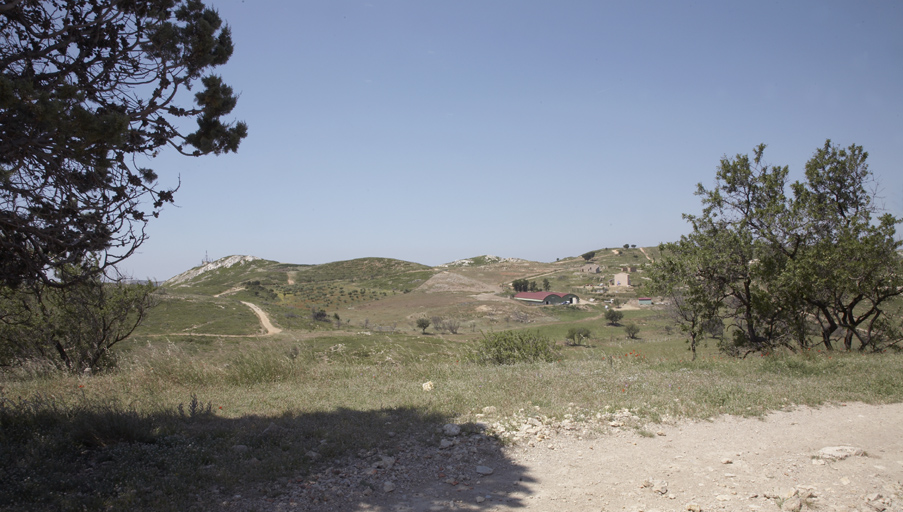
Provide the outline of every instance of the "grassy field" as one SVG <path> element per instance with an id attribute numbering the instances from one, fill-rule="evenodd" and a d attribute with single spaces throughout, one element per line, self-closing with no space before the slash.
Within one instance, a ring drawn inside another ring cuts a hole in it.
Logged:
<path id="1" fill-rule="evenodd" d="M 134 337 L 119 347 L 117 368 L 106 373 L 71 375 L 25 367 L 0 373 L 0 510 L 205 510 L 216 507 L 206 501 L 214 487 L 240 493 L 280 493 L 274 483 L 298 478 L 335 458 L 374 448 L 391 455 L 403 438 L 437 444 L 436 428 L 448 422 L 503 424 L 524 411 L 552 419 L 567 417 L 602 426 L 616 411 L 627 409 L 640 418 L 639 432 L 649 423 L 712 418 L 723 414 L 759 416 L 776 409 L 852 401 L 879 403 L 903 401 L 903 353 L 869 354 L 812 351 L 735 359 L 719 355 L 711 341 L 699 348 L 699 359 L 691 361 L 686 342 L 660 309 L 627 309 L 620 326 L 606 325 L 602 301 L 579 307 L 539 307 L 522 305 L 493 293 L 397 291 L 372 285 L 395 286 L 404 274 L 426 277 L 422 268 L 368 261 L 391 271 L 384 275 L 370 270 L 347 280 L 327 281 L 334 268 L 302 286 L 330 284 L 336 298 L 353 289 L 377 290 L 377 298 L 357 299 L 329 312 L 341 313 L 344 324 L 312 321 L 308 309 L 283 298 L 290 273 L 318 276 L 316 267 L 271 267 L 200 280 L 200 286 L 167 290 L 162 305 Z M 495 366 L 467 362 L 474 343 L 487 334 L 507 329 L 527 330 L 555 341 L 558 353 L 552 362 Z M 553 282 L 576 287 L 595 277 L 580 276 L 581 257 L 553 264 L 495 263 L 452 269 L 456 272 L 500 287 L 514 278 L 548 275 Z M 458 334 L 419 331 L 410 319 L 439 314 L 466 321 Z M 262 337 L 256 317 L 238 299 L 259 303 L 284 332 Z M 565 345 L 565 334 L 572 326 L 589 328 L 592 337 L 579 346 Z M 607 250 L 601 257 L 607 267 L 619 265 L 625 257 Z M 639 325 L 638 340 L 625 337 L 623 324 Z M 246 281 L 245 290 L 213 297 Z M 498 412 L 487 419 L 482 412 L 490 405 Z M 433 382 L 432 392 L 422 389 L 426 381 Z M 377 330 L 376 326 L 392 324 L 395 329 Z"/>

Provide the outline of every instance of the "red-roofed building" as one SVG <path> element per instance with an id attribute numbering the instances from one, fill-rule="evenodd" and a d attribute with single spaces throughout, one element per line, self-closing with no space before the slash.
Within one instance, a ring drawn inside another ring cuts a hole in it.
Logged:
<path id="1" fill-rule="evenodd" d="M 574 294 L 569 294 L 554 292 L 520 292 L 515 295 L 513 299 L 536 304 L 543 304 L 547 305 L 554 304 L 574 304 L 579 302 L 579 298 Z"/>

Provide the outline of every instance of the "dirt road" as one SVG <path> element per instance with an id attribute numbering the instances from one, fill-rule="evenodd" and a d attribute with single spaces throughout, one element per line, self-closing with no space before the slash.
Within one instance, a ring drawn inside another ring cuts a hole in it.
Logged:
<path id="1" fill-rule="evenodd" d="M 847 404 L 772 413 L 763 419 L 724 417 L 711 421 L 646 426 L 647 435 L 605 419 L 605 430 L 563 421 L 550 426 L 525 423 L 515 446 L 503 447 L 481 435 L 445 431 L 439 445 L 415 445 L 401 441 L 393 453 L 370 453 L 333 464 L 322 472 L 291 482 L 284 495 L 263 500 L 242 499 L 223 504 L 225 510 L 287 510 L 408 512 L 461 510 L 502 512 L 539 511 L 557 512 L 642 511 L 825 511 L 862 512 L 903 511 L 903 404 L 879 405 Z M 849 446 L 846 458 L 832 458 L 819 453 L 823 448 Z"/>
<path id="2" fill-rule="evenodd" d="M 278 334 L 283 330 L 272 325 L 269 318 L 265 312 L 260 308 L 256 305 L 252 303 L 242 301 L 241 303 L 245 305 L 251 309 L 258 317 L 267 335 Z"/>

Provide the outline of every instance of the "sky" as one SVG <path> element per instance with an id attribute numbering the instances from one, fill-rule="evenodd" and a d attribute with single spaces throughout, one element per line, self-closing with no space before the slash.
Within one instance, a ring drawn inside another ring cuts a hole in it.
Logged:
<path id="1" fill-rule="evenodd" d="M 120 268 L 133 277 L 164 280 L 210 259 L 241 254 L 289 263 L 316 264 L 365 257 L 387 257 L 433 265 L 485 254 L 547 262 L 625 243 L 648 246 L 675 240 L 690 230 L 681 215 L 701 211 L 695 184 L 711 186 L 721 157 L 748 153 L 764 142 L 766 163 L 790 167 L 791 179 L 802 179 L 805 162 L 829 139 L 839 146 L 862 145 L 878 185 L 879 204 L 903 217 L 903 2 L 897 1 L 534 1 L 530 0 L 370 1 L 207 0 L 230 25 L 236 50 L 228 63 L 215 70 L 241 95 L 232 118 L 249 123 L 249 135 L 235 154 L 192 158 L 165 152 L 150 162 L 164 188 L 182 184 L 175 201 L 147 225 L 148 240 Z"/>

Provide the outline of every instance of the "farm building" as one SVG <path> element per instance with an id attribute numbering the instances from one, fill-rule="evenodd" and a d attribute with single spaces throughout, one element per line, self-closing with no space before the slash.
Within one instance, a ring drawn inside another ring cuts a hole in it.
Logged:
<path id="1" fill-rule="evenodd" d="M 590 264 L 586 264 L 588 265 L 583 265 L 581 268 L 581 272 L 588 273 L 600 273 L 602 268 L 598 265 Z"/>
<path id="2" fill-rule="evenodd" d="M 621 271 L 627 273 L 633 273 L 637 272 L 637 267 L 634 265 L 626 265 L 620 267 Z"/>
<path id="3" fill-rule="evenodd" d="M 579 302 L 579 298 L 575 294 L 552 292 L 522 292 L 515 295 L 514 299 L 530 303 L 537 304 L 552 305 L 566 303 L 574 304 Z"/>
<path id="4" fill-rule="evenodd" d="M 639 305 L 652 305 L 653 303 L 652 298 L 639 298 L 638 301 Z"/>
<path id="5" fill-rule="evenodd" d="M 632 286 L 632 280 L 630 274 L 625 272 L 621 272 L 614 275 L 614 277 L 609 281 L 611 286 Z"/>

